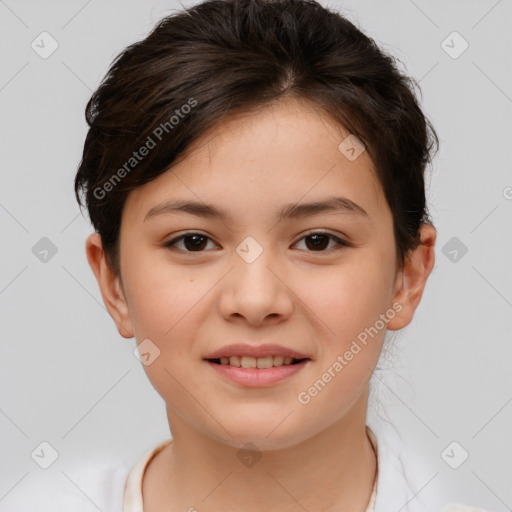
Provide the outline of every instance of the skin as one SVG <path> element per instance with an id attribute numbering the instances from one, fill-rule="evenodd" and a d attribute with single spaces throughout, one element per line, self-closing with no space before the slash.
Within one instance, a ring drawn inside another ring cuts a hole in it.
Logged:
<path id="1" fill-rule="evenodd" d="M 365 430 L 369 381 L 382 349 L 386 326 L 307 404 L 299 403 L 298 394 L 308 389 L 348 349 L 354 339 L 396 303 L 402 307 L 387 324 L 387 330 L 400 330 L 411 322 L 434 264 L 435 228 L 423 224 L 420 232 L 422 244 L 410 254 L 403 269 L 397 268 L 392 216 L 366 151 L 352 162 L 337 148 L 349 133 L 308 102 L 286 99 L 257 112 L 224 120 L 204 135 L 173 168 L 129 194 L 124 208 L 120 233 L 121 278 L 111 273 L 98 234 L 89 235 L 86 245 L 87 257 L 99 284 L 105 304 L 123 338 L 150 339 L 161 353 L 144 371 L 164 401 L 174 441 L 150 462 L 143 481 L 144 510 L 217 510 L 364 511 L 369 500 L 377 468 L 376 457 Z M 307 354 L 312 359 L 298 374 L 266 388 L 248 388 L 223 380 L 202 358 L 225 345 L 244 341 L 277 343 Z M 364 208 L 369 217 L 333 212 L 278 222 L 275 214 L 284 204 L 324 200 L 335 192 Z M 229 222 L 182 213 L 157 215 L 144 222 L 144 216 L 152 207 L 171 199 L 199 200 L 227 210 L 233 217 Z M 235 249 L 250 235 L 264 250 L 251 264 L 242 259 Z M 344 248 L 327 236 L 319 250 L 304 233 L 311 229 L 327 231 L 352 244 Z M 245 467 L 236 455 L 250 441 L 262 456 L 253 467 Z M 176 242 L 174 250 L 163 245 L 190 230 L 206 236 L 198 251 L 191 240 Z"/>

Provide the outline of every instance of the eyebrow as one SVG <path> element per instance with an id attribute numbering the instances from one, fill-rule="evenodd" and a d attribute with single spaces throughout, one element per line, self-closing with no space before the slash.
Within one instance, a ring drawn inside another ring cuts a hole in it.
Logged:
<path id="1" fill-rule="evenodd" d="M 305 217 L 325 213 L 341 213 L 365 217 L 369 219 L 369 215 L 361 206 L 347 198 L 341 197 L 332 197 L 322 201 L 306 203 L 291 203 L 283 207 L 277 216 L 279 221 Z M 233 222 L 233 218 L 229 213 L 222 209 L 207 203 L 187 200 L 178 200 L 174 201 L 168 201 L 152 207 L 145 215 L 144 221 L 161 214 L 186 213 L 200 217 L 217 219 L 223 222 Z"/>

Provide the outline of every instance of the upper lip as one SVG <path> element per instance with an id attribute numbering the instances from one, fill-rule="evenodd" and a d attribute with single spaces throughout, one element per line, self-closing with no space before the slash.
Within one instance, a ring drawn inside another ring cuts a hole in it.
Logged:
<path id="1" fill-rule="evenodd" d="M 309 359 L 308 356 L 295 350 L 275 344 L 262 344 L 258 345 L 242 344 L 232 344 L 223 347 L 209 354 L 205 359 L 217 359 L 221 357 L 242 356 L 246 356 L 258 358 L 269 356 L 288 356 L 297 359 Z"/>

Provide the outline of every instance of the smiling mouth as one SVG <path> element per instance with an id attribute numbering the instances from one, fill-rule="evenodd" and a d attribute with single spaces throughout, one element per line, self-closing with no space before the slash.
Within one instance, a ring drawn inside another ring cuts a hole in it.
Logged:
<path id="1" fill-rule="evenodd" d="M 287 366 L 294 365 L 310 359 L 308 358 L 298 359 L 287 356 L 286 357 L 280 356 L 273 356 L 259 357 L 257 358 L 249 356 L 232 356 L 230 357 L 226 357 L 207 359 L 206 360 L 212 363 L 227 366 L 231 366 L 240 368 L 255 369 L 266 369 L 276 367 Z"/>

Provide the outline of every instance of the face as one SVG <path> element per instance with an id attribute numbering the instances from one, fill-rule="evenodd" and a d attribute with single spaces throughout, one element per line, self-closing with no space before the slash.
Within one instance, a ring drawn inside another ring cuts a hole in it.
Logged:
<path id="1" fill-rule="evenodd" d="M 174 417 L 213 439 L 236 447 L 250 442 L 263 449 L 287 448 L 346 421 L 366 400 L 369 380 L 380 354 L 386 330 L 401 328 L 411 320 L 413 306 L 407 303 L 402 271 L 397 272 L 393 220 L 368 154 L 364 151 L 356 158 L 338 148 L 349 133 L 307 103 L 285 101 L 257 113 L 222 122 L 203 137 L 179 163 L 153 181 L 131 191 L 124 206 L 120 236 L 122 295 L 127 307 L 112 312 L 122 336 L 134 336 L 145 347 L 152 362 L 143 368 L 152 384 L 166 402 L 171 427 Z M 262 359 L 244 358 L 244 365 L 266 366 L 280 363 L 278 353 L 294 353 L 294 364 L 271 368 L 237 368 L 237 359 L 227 359 L 234 367 L 207 360 L 232 343 L 245 346 L 227 350 L 226 357 L 259 353 L 249 351 L 267 343 L 278 346 L 261 351 Z M 173 209 L 173 202 L 198 202 L 197 208 Z M 329 202 L 330 207 L 314 205 Z"/>

